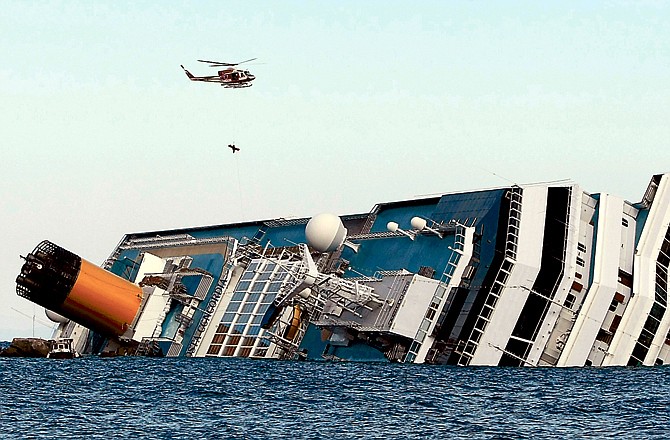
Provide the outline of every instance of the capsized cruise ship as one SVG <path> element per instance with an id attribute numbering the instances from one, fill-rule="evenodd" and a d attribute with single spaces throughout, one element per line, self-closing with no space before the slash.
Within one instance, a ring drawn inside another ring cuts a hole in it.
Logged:
<path id="1" fill-rule="evenodd" d="M 638 204 L 610 194 L 590 194 L 574 183 L 539 183 L 376 204 L 370 212 L 340 216 L 322 213 L 311 218 L 266 220 L 125 235 L 101 268 L 48 241 L 41 242 L 27 257 L 17 280 L 17 294 L 48 309 L 48 316 L 59 323 L 53 338 L 72 340 L 76 350 L 85 354 L 333 360 L 503 366 L 616 366 L 657 365 L 670 362 L 670 314 L 667 310 L 670 251 L 670 174 L 654 175 Z"/>

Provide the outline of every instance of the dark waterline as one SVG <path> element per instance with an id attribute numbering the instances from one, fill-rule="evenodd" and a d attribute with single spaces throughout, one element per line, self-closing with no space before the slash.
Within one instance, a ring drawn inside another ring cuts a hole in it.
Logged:
<path id="1" fill-rule="evenodd" d="M 330 438 L 353 439 L 382 438 L 480 438 L 495 439 L 540 438 L 668 438 L 670 426 L 670 367 L 586 369 L 466 368 L 421 365 L 255 361 L 239 359 L 89 358 L 61 361 L 42 359 L 0 359 L 0 416 L 0 438 L 220 438 L 249 439 L 282 438 Z"/>

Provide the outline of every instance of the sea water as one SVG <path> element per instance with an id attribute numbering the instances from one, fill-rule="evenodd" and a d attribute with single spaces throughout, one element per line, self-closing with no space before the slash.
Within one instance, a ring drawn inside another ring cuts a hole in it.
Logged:
<path id="1" fill-rule="evenodd" d="M 169 439 L 428 439 L 613 438 L 642 439 L 670 437 L 670 367 L 642 368 L 497 368 L 319 362 L 294 362 L 204 358 L 84 358 L 67 360 L 0 358 L 0 438 Z"/>

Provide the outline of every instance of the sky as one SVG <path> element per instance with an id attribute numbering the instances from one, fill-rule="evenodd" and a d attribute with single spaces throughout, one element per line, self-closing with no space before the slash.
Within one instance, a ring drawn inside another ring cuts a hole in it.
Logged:
<path id="1" fill-rule="evenodd" d="M 309 217 L 325 211 L 340 215 L 369 212 L 376 203 L 443 193 L 563 179 L 580 184 L 587 193 L 609 193 L 639 202 L 652 175 L 670 170 L 670 3 L 655 1 L 480 2 L 468 1 L 290 1 L 198 2 L 116 1 L 112 2 L 7 0 L 0 16 L 0 145 L 0 219 L 4 235 L 0 251 L 0 340 L 32 336 L 49 337 L 52 329 L 41 308 L 16 295 L 16 279 L 25 256 L 42 240 L 49 240 L 100 266 L 126 234 L 274 218 Z M 252 87 L 238 90 L 188 81 L 179 64 L 197 75 L 212 75 L 215 71 L 197 59 L 236 62 L 256 58 L 243 66 L 257 76 Z M 231 142 L 242 149 L 234 155 L 226 146 Z"/>

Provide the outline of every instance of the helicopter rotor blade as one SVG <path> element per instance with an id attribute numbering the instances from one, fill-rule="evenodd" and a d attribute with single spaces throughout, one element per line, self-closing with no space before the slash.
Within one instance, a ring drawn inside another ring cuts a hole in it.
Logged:
<path id="1" fill-rule="evenodd" d="M 236 64 L 220 62 L 205 60 L 196 60 L 203 63 L 209 63 L 211 67 L 226 66 L 233 66 Z"/>
<path id="2" fill-rule="evenodd" d="M 251 58 L 253 59 L 249 59 L 241 62 L 235 63 L 237 64 L 235 65 L 244 63 L 258 59 L 256 58 Z"/>
<path id="3" fill-rule="evenodd" d="M 212 67 L 231 67 L 244 63 L 255 60 L 258 58 L 253 58 L 241 62 L 235 63 L 230 63 L 213 61 L 205 60 L 196 60 L 203 63 L 209 63 L 211 68 Z"/>

